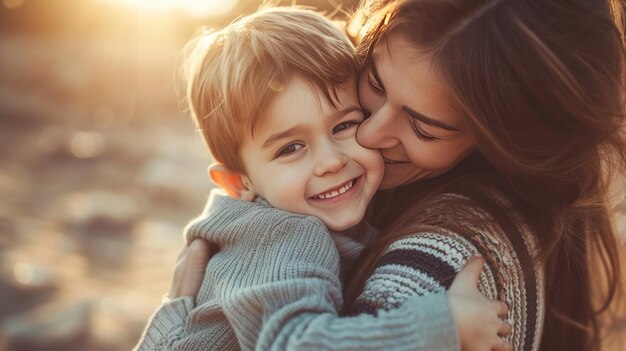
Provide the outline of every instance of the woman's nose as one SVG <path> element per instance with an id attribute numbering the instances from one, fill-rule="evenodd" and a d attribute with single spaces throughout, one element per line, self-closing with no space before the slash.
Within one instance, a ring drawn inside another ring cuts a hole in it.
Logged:
<path id="1" fill-rule="evenodd" d="M 390 148 L 396 145 L 398 141 L 396 137 L 397 129 L 394 125 L 395 115 L 394 110 L 386 104 L 376 111 L 360 125 L 357 131 L 357 142 L 364 147 L 382 149 Z"/>
<path id="2" fill-rule="evenodd" d="M 340 150 L 336 145 L 327 145 L 320 148 L 321 150 L 316 154 L 317 160 L 314 170 L 316 176 L 321 176 L 338 172 L 347 164 L 348 160 L 347 155 Z"/>

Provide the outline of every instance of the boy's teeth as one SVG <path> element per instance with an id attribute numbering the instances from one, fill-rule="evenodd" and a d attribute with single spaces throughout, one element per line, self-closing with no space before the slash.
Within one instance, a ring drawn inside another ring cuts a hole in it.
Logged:
<path id="1" fill-rule="evenodd" d="M 353 180 L 344 186 L 343 186 L 337 190 L 333 191 L 323 194 L 321 194 L 317 196 L 316 197 L 320 199 L 325 199 L 335 197 L 339 195 L 344 193 L 352 187 L 354 183 L 354 181 Z"/>

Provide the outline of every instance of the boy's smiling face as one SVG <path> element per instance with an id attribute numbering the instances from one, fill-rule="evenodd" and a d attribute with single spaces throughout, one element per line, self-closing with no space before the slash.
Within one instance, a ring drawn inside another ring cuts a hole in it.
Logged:
<path id="1" fill-rule="evenodd" d="M 241 157 L 248 173 L 245 179 L 252 191 L 268 200 L 272 206 L 297 213 L 316 216 L 332 231 L 343 231 L 359 223 L 362 219 L 368 204 L 381 183 L 384 165 L 379 151 L 361 147 L 356 140 L 356 130 L 364 117 L 359 104 L 356 88 L 356 81 L 350 81 L 337 89 L 338 101 L 335 108 L 315 86 L 300 76 L 295 76 L 275 98 L 269 109 L 268 117 L 256 127 L 254 135 L 243 142 L 241 149 Z"/>

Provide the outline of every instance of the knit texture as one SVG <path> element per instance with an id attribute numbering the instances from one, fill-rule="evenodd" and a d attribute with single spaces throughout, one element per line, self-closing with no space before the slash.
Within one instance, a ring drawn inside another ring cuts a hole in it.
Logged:
<path id="1" fill-rule="evenodd" d="M 479 289 L 485 296 L 508 303 L 509 310 L 506 320 L 513 326 L 513 332 L 506 340 L 512 343 L 515 350 L 538 350 L 542 331 L 544 316 L 544 275 L 542 267 L 532 264 L 538 248 L 534 235 L 510 202 L 498 192 L 485 188 L 465 189 L 463 194 L 450 193 L 442 195 L 429 204 L 428 212 L 437 216 L 437 222 L 446 224 L 427 227 L 422 231 L 405 236 L 392 243 L 378 262 L 374 272 L 367 281 L 363 292 L 356 302 L 356 310 L 361 313 L 374 314 L 381 310 L 390 310 L 398 307 L 410 297 L 446 291 L 450 286 L 454 277 L 470 256 L 479 252 L 486 260 L 479 282 Z M 449 206 L 453 202 L 460 206 Z"/>
<path id="2" fill-rule="evenodd" d="M 337 312 L 341 307 L 341 285 L 339 279 L 339 256 L 335 241 L 342 255 L 342 263 L 348 265 L 354 261 L 363 246 L 355 237 L 334 235 L 334 242 L 321 221 L 313 217 L 295 214 L 273 208 L 261 201 L 253 203 L 234 200 L 214 191 L 202 215 L 186 227 L 186 239 L 204 238 L 218 244 L 222 250 L 209 261 L 203 283 L 195 302 L 190 297 L 174 299 L 162 305 L 154 314 L 135 350 L 282 350 L 286 349 L 313 350 L 458 350 L 458 339 L 445 294 L 436 294 L 421 298 L 409 299 L 403 307 L 392 311 L 382 311 L 376 316 L 366 314 L 348 318 L 339 318 Z"/>

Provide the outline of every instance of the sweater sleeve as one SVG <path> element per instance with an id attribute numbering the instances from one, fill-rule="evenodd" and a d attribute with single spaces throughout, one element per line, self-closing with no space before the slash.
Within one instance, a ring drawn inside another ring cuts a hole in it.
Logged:
<path id="1" fill-rule="evenodd" d="M 293 246 L 285 242 L 289 236 L 280 241 L 272 241 L 278 245 L 265 246 L 249 264 L 255 266 L 254 272 L 282 271 L 282 278 L 250 286 L 232 292 L 224 301 L 224 311 L 243 349 L 274 350 L 292 349 L 307 350 L 455 350 L 459 348 L 454 324 L 445 294 L 438 294 L 412 299 L 400 308 L 388 311 L 381 311 L 376 315 L 363 314 L 358 316 L 345 318 L 337 316 L 341 306 L 341 287 L 337 277 L 337 258 L 317 253 L 336 251 L 330 236 L 313 238 L 316 248 L 302 246 L 288 254 L 283 252 L 278 263 L 276 251 Z M 302 233 L 302 220 L 283 222 L 279 231 L 285 233 Z"/>
<path id="2" fill-rule="evenodd" d="M 185 323 L 187 317 L 189 313 L 194 307 L 194 302 L 192 297 L 187 296 L 170 300 L 164 303 L 154 312 L 145 328 L 140 340 L 133 350 L 136 351 L 152 351 L 171 350 L 175 342 L 179 340 L 183 335 Z"/>
<path id="3" fill-rule="evenodd" d="M 469 257 L 478 251 L 470 242 L 459 236 L 452 233 L 443 234 L 426 232 L 412 235 L 398 240 L 393 243 L 379 260 L 373 273 L 367 281 L 363 292 L 356 302 L 356 311 L 366 313 L 373 313 L 379 309 L 388 310 L 396 308 L 413 296 L 422 296 L 434 293 L 444 293 L 450 286 L 457 273 Z M 493 280 L 485 279 L 486 272 L 482 271 L 480 282 L 480 288 L 482 292 L 495 290 L 495 286 L 490 286 Z"/>
<path id="4" fill-rule="evenodd" d="M 478 288 L 486 297 L 506 302 L 510 309 L 506 321 L 513 326 L 512 334 L 504 339 L 513 345 L 515 350 L 536 350 L 541 333 L 541 296 L 540 287 L 536 282 L 540 273 L 534 273 L 529 269 L 530 265 L 524 265 L 520 259 L 524 248 L 512 245 L 501 231 L 497 230 L 488 231 L 468 230 L 464 235 L 439 229 L 412 235 L 396 241 L 388 249 L 378 262 L 374 271 L 366 283 L 364 291 L 355 303 L 356 311 L 362 313 L 374 313 L 380 310 L 392 310 L 400 307 L 404 302 L 419 296 L 445 292 L 450 286 L 457 273 L 472 254 L 479 253 L 485 258 L 485 264 L 480 276 Z"/>
<path id="5" fill-rule="evenodd" d="M 255 349 L 260 350 L 444 350 L 458 350 L 459 346 L 452 316 L 448 306 L 447 297 L 443 294 L 434 294 L 425 297 L 409 299 L 401 308 L 388 311 L 381 310 L 377 315 L 362 314 L 354 317 L 338 317 L 335 309 L 312 309 L 302 301 L 309 298 L 294 299 L 294 302 L 267 314 Z M 256 313 L 262 313 L 260 306 Z"/>

